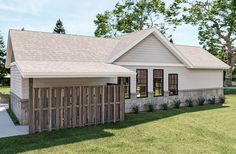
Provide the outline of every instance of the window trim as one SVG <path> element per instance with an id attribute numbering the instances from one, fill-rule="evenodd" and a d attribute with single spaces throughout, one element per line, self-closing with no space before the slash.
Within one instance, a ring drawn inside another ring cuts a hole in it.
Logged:
<path id="1" fill-rule="evenodd" d="M 124 78 L 128 78 L 129 82 L 129 86 L 128 84 L 129 88 L 128 89 L 129 95 L 129 97 L 127 98 L 125 98 L 125 95 L 124 97 L 125 99 L 130 99 L 131 97 L 131 82 L 130 84 L 131 78 L 129 77 L 118 77 L 118 84 L 121 85 L 121 80 L 119 79 Z"/>
<path id="2" fill-rule="evenodd" d="M 136 98 L 147 98 L 148 96 L 148 69 L 136 69 L 136 74 L 137 72 L 136 77 Z M 137 71 L 139 70 L 145 70 L 146 72 L 146 96 L 137 97 L 137 78 L 138 74 Z"/>
<path id="3" fill-rule="evenodd" d="M 168 75 L 168 88 L 169 96 L 178 96 L 179 92 L 179 87 L 178 86 L 179 80 L 178 82 L 179 76 L 178 78 L 178 73 L 171 73 L 169 74 Z M 177 77 L 177 81 L 176 85 L 177 89 L 177 94 L 175 94 L 171 95 L 169 89 L 169 76 L 172 75 L 176 75 Z"/>
<path id="4" fill-rule="evenodd" d="M 153 93 L 154 91 L 153 97 L 163 97 L 164 95 L 164 69 L 153 69 Z M 161 70 L 162 72 L 162 90 L 161 88 L 162 92 L 162 95 L 160 95 L 156 96 L 155 93 L 155 88 L 154 84 L 155 86 L 154 79 L 154 71 L 157 70 Z"/>

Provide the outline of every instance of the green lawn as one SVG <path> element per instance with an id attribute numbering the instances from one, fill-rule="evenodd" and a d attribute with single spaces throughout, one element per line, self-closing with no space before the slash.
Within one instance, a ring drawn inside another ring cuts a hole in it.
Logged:
<path id="1" fill-rule="evenodd" d="M 10 92 L 10 87 L 8 86 L 6 87 L 5 85 L 4 87 L 0 87 L 0 93 L 5 94 L 9 94 Z"/>
<path id="2" fill-rule="evenodd" d="M 173 109 L 166 111 L 162 111 L 151 113 L 142 113 L 135 115 L 128 115 L 125 121 L 120 123 L 95 126 L 73 129 L 57 131 L 32 135 L 6 138 L 0 139 L 0 147 L 1 153 L 18 153 L 22 152 L 31 153 L 181 153 L 236 153 L 236 95 L 227 95 L 226 105 L 208 105 L 195 107 L 191 108 Z"/>

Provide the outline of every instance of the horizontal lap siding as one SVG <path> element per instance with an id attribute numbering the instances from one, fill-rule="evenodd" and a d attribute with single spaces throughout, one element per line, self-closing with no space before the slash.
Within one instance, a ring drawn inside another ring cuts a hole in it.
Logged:
<path id="1" fill-rule="evenodd" d="M 54 78 L 50 79 L 34 79 L 34 87 L 57 87 L 72 86 L 89 85 L 103 85 L 107 83 L 116 83 L 117 78 Z"/>
<path id="2" fill-rule="evenodd" d="M 22 91 L 23 79 L 16 65 L 12 65 L 14 66 L 11 66 L 10 70 L 11 76 L 10 82 L 11 86 L 10 91 L 16 95 L 20 98 L 22 98 Z"/>
<path id="3" fill-rule="evenodd" d="M 136 71 L 136 69 L 148 69 L 148 91 L 151 92 L 153 91 L 153 69 L 163 69 L 164 71 L 164 91 L 168 91 L 168 74 L 173 73 L 177 73 L 179 81 L 178 82 L 179 90 L 200 89 L 218 88 L 222 88 L 223 86 L 223 71 L 221 70 L 200 70 L 188 69 L 184 67 L 155 67 L 129 66 L 130 67 L 123 66 L 131 70 Z M 131 80 L 131 93 L 136 93 L 136 77 L 132 75 Z"/>
<path id="4" fill-rule="evenodd" d="M 131 50 L 127 52 L 122 56 L 115 61 L 117 62 L 136 62 L 159 63 L 179 63 L 180 65 L 180 61 L 163 45 L 155 36 L 151 34 L 150 36 L 149 36 L 134 47 Z"/>
<path id="5" fill-rule="evenodd" d="M 34 79 L 34 87 L 57 87 L 74 86 L 79 86 L 88 85 L 86 86 L 93 85 L 105 85 L 108 83 L 117 83 L 117 78 L 45 78 L 47 79 L 37 78 L 39 79 Z M 24 98 L 28 98 L 28 94 L 29 90 L 28 82 L 24 82 L 23 88 L 25 92 Z M 28 79 L 24 79 L 27 81 L 28 81 Z"/>

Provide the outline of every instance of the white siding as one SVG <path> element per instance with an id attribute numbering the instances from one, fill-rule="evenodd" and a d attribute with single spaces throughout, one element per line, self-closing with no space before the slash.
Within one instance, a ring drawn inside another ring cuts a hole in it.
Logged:
<path id="1" fill-rule="evenodd" d="M 188 69 L 184 67 L 142 67 L 128 66 L 130 67 L 125 67 L 131 70 L 136 71 L 136 69 L 148 69 L 148 90 L 149 92 L 153 92 L 153 69 L 164 69 L 164 91 L 168 91 L 168 74 L 171 73 L 177 73 L 178 75 L 178 86 L 179 90 L 201 89 L 216 88 L 222 88 L 223 86 L 223 71 L 221 70 L 196 70 Z M 136 77 L 134 76 L 135 77 L 131 77 L 131 93 L 136 93 Z"/>
<path id="2" fill-rule="evenodd" d="M 104 85 L 108 83 L 117 83 L 117 78 L 45 78 L 47 79 L 37 78 L 39 79 L 34 79 L 33 87 L 60 87 L 71 86 L 90 85 Z M 23 79 L 25 80 L 24 89 L 25 93 L 24 98 L 28 98 L 28 91 L 29 93 L 28 84 L 28 79 Z"/>
<path id="3" fill-rule="evenodd" d="M 19 70 L 18 69 L 16 65 L 12 65 L 14 66 L 11 66 L 10 70 L 11 76 L 11 86 L 10 91 L 18 96 L 19 98 L 24 99 L 28 99 L 29 92 L 28 94 L 29 81 L 28 79 L 22 78 L 22 77 Z"/>
<path id="4" fill-rule="evenodd" d="M 52 79 L 48 78 L 49 79 L 34 79 L 34 87 L 58 87 L 71 86 L 88 85 L 103 85 L 107 83 L 116 83 L 116 78 L 56 78 Z"/>
<path id="5" fill-rule="evenodd" d="M 151 34 L 141 42 L 134 47 L 129 51 L 127 52 L 115 61 L 116 62 L 137 62 L 142 63 L 140 62 L 153 63 L 176 63 L 180 64 L 180 62 L 164 45 L 152 34 Z"/>
<path id="6" fill-rule="evenodd" d="M 14 65 L 10 67 L 11 78 L 10 80 L 11 84 L 10 82 L 11 88 L 10 86 L 10 91 L 19 97 L 22 98 L 22 81 L 23 79 L 17 67 L 15 66 L 17 65 Z"/>

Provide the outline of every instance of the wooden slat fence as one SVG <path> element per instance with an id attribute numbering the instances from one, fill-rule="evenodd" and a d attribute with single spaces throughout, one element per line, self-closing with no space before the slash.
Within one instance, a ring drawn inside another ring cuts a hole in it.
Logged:
<path id="1" fill-rule="evenodd" d="M 32 88 L 31 97 L 33 103 L 30 108 L 30 133 L 55 130 L 67 128 L 81 127 L 83 126 L 115 122 L 124 120 L 124 87 L 120 85 L 107 85 L 105 86 L 79 86 L 75 87 L 41 88 Z"/>

